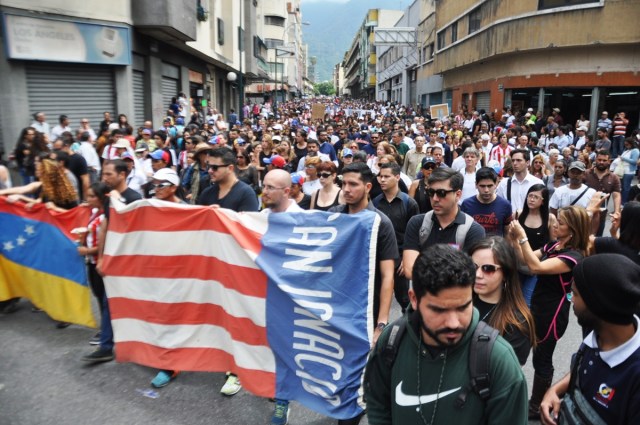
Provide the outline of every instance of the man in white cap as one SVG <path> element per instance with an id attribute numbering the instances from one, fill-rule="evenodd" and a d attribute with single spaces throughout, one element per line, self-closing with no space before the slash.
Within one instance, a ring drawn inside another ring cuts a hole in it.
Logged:
<path id="1" fill-rule="evenodd" d="M 583 183 L 583 179 L 586 171 L 586 165 L 580 161 L 573 161 L 570 165 L 568 170 L 569 184 L 558 188 L 554 192 L 549 202 L 550 212 L 557 216 L 557 211 L 561 208 L 575 205 L 587 208 L 593 195 L 596 193 L 596 189 L 591 188 Z"/>

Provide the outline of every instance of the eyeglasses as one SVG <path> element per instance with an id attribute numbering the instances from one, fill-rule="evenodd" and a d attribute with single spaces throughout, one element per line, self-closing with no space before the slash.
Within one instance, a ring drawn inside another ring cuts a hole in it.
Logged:
<path id="1" fill-rule="evenodd" d="M 264 185 L 263 187 L 263 191 L 268 191 L 283 190 L 287 188 L 285 187 L 277 187 L 269 185 Z"/>
<path id="2" fill-rule="evenodd" d="M 165 187 L 173 186 L 173 184 L 168 182 L 162 182 L 164 183 L 152 184 L 152 186 L 153 188 L 158 189 L 167 188 Z"/>
<path id="3" fill-rule="evenodd" d="M 538 195 L 534 194 L 530 194 L 526 197 L 533 200 L 538 200 L 542 199 L 542 197 Z"/>
<path id="4" fill-rule="evenodd" d="M 325 172 L 324 173 L 320 173 L 317 175 L 321 178 L 329 178 L 333 175 L 331 173 Z"/>
<path id="5" fill-rule="evenodd" d="M 432 189 L 430 188 L 426 190 L 426 193 L 428 197 L 433 198 L 437 194 L 438 198 L 442 198 L 446 197 L 448 193 L 456 192 L 456 190 L 454 189 L 447 190 L 443 189 Z"/>
<path id="6" fill-rule="evenodd" d="M 215 164 L 208 164 L 207 167 L 208 170 L 218 171 L 219 168 L 222 168 L 227 167 L 231 164 L 223 164 L 219 165 Z"/>
<path id="7" fill-rule="evenodd" d="M 310 169 L 312 169 L 317 168 L 313 165 L 305 165 L 305 168 Z"/>
<path id="8" fill-rule="evenodd" d="M 483 274 L 489 275 L 494 274 L 497 270 L 501 268 L 501 267 L 497 265 L 489 264 L 479 265 L 475 264 L 475 266 L 476 270 L 481 269 Z"/>

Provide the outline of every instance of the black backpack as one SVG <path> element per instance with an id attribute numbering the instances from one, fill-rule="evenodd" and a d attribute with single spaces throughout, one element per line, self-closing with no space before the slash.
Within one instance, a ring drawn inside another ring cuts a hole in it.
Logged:
<path id="1" fill-rule="evenodd" d="M 467 395 L 471 391 L 475 392 L 485 403 L 489 398 L 491 393 L 490 370 L 490 357 L 493 346 L 500 332 L 481 320 L 473 332 L 470 348 L 469 363 L 470 381 L 462 390 L 458 396 L 455 403 L 457 407 L 461 409 L 466 402 Z M 391 327 L 389 337 L 386 344 L 383 348 L 381 354 L 384 362 L 387 368 L 391 369 L 395 361 L 401 341 L 404 335 L 408 321 L 405 316 L 388 325 Z"/>

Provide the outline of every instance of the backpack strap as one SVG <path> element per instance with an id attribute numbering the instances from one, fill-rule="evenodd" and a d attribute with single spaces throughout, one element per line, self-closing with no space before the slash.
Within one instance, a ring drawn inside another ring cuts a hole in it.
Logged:
<path id="1" fill-rule="evenodd" d="M 433 225 L 433 210 L 432 210 L 424 214 L 424 219 L 419 231 L 419 242 L 421 250 L 426 242 L 431 232 Z"/>
<path id="2" fill-rule="evenodd" d="M 403 316 L 392 323 L 387 327 L 390 327 L 389 337 L 382 350 L 382 357 L 385 365 L 390 369 L 393 365 L 395 361 L 401 341 L 405 333 L 408 322 L 407 316 Z"/>
<path id="3" fill-rule="evenodd" d="M 488 400 L 491 394 L 490 367 L 491 354 L 493 346 L 499 334 L 499 332 L 481 320 L 476 327 L 472 336 L 469 351 L 469 368 L 470 382 L 459 394 L 455 402 L 456 407 L 461 409 L 466 402 L 467 396 L 470 391 L 475 392 L 481 399 L 484 403 Z"/>
<path id="4" fill-rule="evenodd" d="M 511 195 L 512 181 L 512 177 L 509 177 L 507 183 L 507 199 L 510 203 L 511 201 Z"/>
<path id="5" fill-rule="evenodd" d="M 465 213 L 465 220 L 464 224 L 459 225 L 456 229 L 456 243 L 460 249 L 462 249 L 468 232 L 472 226 L 474 221 L 472 217 Z"/>
<path id="6" fill-rule="evenodd" d="M 572 206 L 576 204 L 581 198 L 581 197 L 591 188 L 587 186 L 585 190 L 582 192 L 580 194 L 573 202 L 571 202 L 570 206 Z"/>

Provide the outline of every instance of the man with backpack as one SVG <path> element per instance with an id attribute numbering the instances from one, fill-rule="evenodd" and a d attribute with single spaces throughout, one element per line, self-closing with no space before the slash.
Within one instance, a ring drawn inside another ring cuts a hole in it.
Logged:
<path id="1" fill-rule="evenodd" d="M 465 249 L 469 247 L 475 242 L 485 237 L 485 231 L 483 227 L 474 221 L 472 217 L 460 210 L 459 203 L 462 193 L 464 178 L 460 173 L 449 168 L 435 168 L 428 180 L 428 187 L 425 191 L 430 200 L 433 210 L 425 214 L 416 215 L 409 220 L 406 229 L 403 247 L 403 269 L 406 277 L 411 280 L 413 265 L 420 252 L 429 247 L 436 244 L 451 244 L 460 249 Z"/>
<path id="2" fill-rule="evenodd" d="M 511 346 L 495 330 L 479 320 L 479 312 L 471 305 L 476 266 L 468 255 L 450 246 L 439 244 L 428 248 L 417 258 L 413 272 L 413 285 L 409 292 L 411 307 L 402 319 L 389 325 L 382 334 L 369 358 L 365 374 L 364 388 L 369 424 L 433 424 L 440 423 L 463 424 L 526 424 L 528 403 L 526 380 Z"/>
<path id="3" fill-rule="evenodd" d="M 408 281 L 404 274 L 401 265 L 401 258 L 406 227 L 408 222 L 411 218 L 419 213 L 419 208 L 417 202 L 408 195 L 400 190 L 399 185 L 401 168 L 398 164 L 394 162 L 380 164 L 380 169 L 377 179 L 383 192 L 373 199 L 374 206 L 389 218 L 393 226 L 395 232 L 398 249 L 400 256 L 395 262 L 394 285 L 394 291 L 395 297 L 404 312 L 409 304 L 408 295 Z"/>

